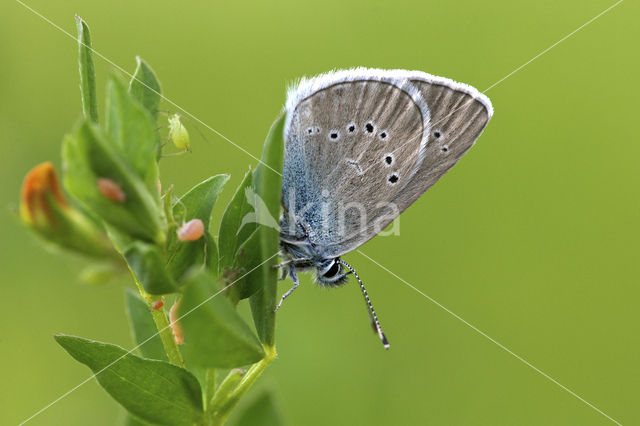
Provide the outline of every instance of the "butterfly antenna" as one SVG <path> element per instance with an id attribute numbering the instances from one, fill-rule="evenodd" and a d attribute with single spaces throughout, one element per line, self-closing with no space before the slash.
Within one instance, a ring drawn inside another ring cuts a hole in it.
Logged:
<path id="1" fill-rule="evenodd" d="M 357 280 L 359 284 L 367 304 L 372 324 L 374 326 L 374 330 L 380 338 L 385 348 L 385 349 L 389 349 L 390 345 L 383 331 L 369 297 L 367 292 L 362 281 L 354 269 L 346 262 L 340 259 L 336 260 L 341 264 L 348 268 Z"/>

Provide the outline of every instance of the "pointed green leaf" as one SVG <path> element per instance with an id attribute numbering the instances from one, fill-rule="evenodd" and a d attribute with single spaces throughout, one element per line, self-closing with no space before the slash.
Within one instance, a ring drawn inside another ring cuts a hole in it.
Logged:
<path id="1" fill-rule="evenodd" d="M 250 304 L 255 325 L 262 342 L 269 346 L 273 346 L 275 341 L 275 312 L 277 288 L 277 271 L 273 267 L 277 262 L 277 254 L 279 250 L 279 230 L 260 225 L 257 230 L 259 240 L 258 249 L 263 263 L 257 271 L 262 283 L 262 287 L 250 297 Z M 285 114 L 281 114 L 272 125 L 264 145 L 261 161 L 254 174 L 254 191 L 264 202 L 272 217 L 279 219 L 282 181 L 283 149 L 284 148 L 283 133 Z"/>
<path id="2" fill-rule="evenodd" d="M 233 271 L 235 271 L 234 276 L 230 279 L 238 281 L 232 285 L 239 299 L 244 299 L 249 297 L 262 288 L 264 284 L 264 277 L 262 269 L 260 265 L 264 260 L 261 248 L 263 234 L 256 229 L 251 235 L 240 247 L 237 252 L 234 262 Z"/>
<path id="3" fill-rule="evenodd" d="M 124 250 L 124 257 L 147 293 L 158 295 L 176 292 L 178 289 L 175 283 L 168 273 L 165 267 L 165 260 L 160 250 L 157 246 L 139 241 L 135 241 Z"/>
<path id="4" fill-rule="evenodd" d="M 163 425 L 191 425 L 202 420 L 203 413 L 201 391 L 197 379 L 185 369 L 163 361 L 144 359 L 129 353 L 122 348 L 114 345 L 66 335 L 58 335 L 54 338 L 73 358 L 86 365 L 94 372 L 99 383 L 112 397 L 132 414 L 151 423 Z"/>
<path id="5" fill-rule="evenodd" d="M 179 200 L 173 207 L 173 216 L 178 220 L 186 222 L 196 218 L 202 220 L 205 230 L 208 229 L 212 210 L 218 197 L 229 177 L 228 175 L 216 175 L 196 185 Z M 169 252 L 167 267 L 169 273 L 174 279 L 179 280 L 190 267 L 197 264 L 204 265 L 206 236 L 195 241 L 182 242 L 178 240 L 177 235 L 173 233 L 169 235 L 168 254 Z"/>
<path id="6" fill-rule="evenodd" d="M 132 335 L 136 346 L 140 345 L 138 349 L 144 358 L 154 359 L 167 361 L 168 360 L 159 335 L 148 306 L 146 302 L 136 293 L 130 289 L 126 289 L 125 294 L 125 302 L 127 315 Z"/>
<path id="7" fill-rule="evenodd" d="M 85 21 L 77 15 L 75 16 L 78 36 L 79 58 L 80 87 L 83 113 L 85 117 L 97 123 L 99 119 L 98 115 L 96 89 L 95 73 L 92 55 L 91 41 L 89 28 Z"/>
<path id="8" fill-rule="evenodd" d="M 158 178 L 159 174 L 157 162 L 157 156 L 160 145 L 160 141 L 155 122 L 144 106 L 137 101 L 118 78 L 111 76 L 107 84 L 106 130 L 115 147 L 115 151 L 134 173 L 144 181 L 156 205 L 160 206 L 160 196 L 158 188 Z"/>
<path id="9" fill-rule="evenodd" d="M 218 266 L 219 258 L 218 248 L 215 237 L 213 237 L 209 231 L 205 232 L 206 240 L 205 255 L 206 269 L 215 277 L 219 277 L 219 270 Z"/>
<path id="10" fill-rule="evenodd" d="M 101 129 L 85 120 L 71 136 L 67 137 L 63 145 L 63 156 L 65 172 L 65 184 L 70 193 L 76 197 L 93 214 L 127 234 L 138 238 L 160 242 L 165 241 L 161 213 L 153 197 L 143 183 L 115 153 L 111 143 Z M 106 178 L 120 187 L 126 197 L 122 202 L 111 200 L 101 193 L 98 186 L 98 178 Z"/>
<path id="11" fill-rule="evenodd" d="M 284 423 L 277 407 L 273 396 L 271 392 L 264 392 L 253 400 L 240 415 L 237 420 L 232 424 L 239 426 L 282 426 Z"/>
<path id="12" fill-rule="evenodd" d="M 237 251 L 240 246 L 253 232 L 257 227 L 257 223 L 247 223 L 241 229 L 240 227 L 243 222 L 243 218 L 253 210 L 246 197 L 246 189 L 252 187 L 253 183 L 253 175 L 252 171 L 248 171 L 229 204 L 224 213 L 220 225 L 219 234 L 219 244 L 220 266 L 222 268 L 230 266 L 234 263 L 234 258 Z"/>
<path id="13" fill-rule="evenodd" d="M 264 357 L 264 351 L 259 340 L 235 310 L 232 304 L 218 290 L 215 282 L 208 273 L 201 271 L 187 280 L 186 287 L 180 306 L 179 311 L 181 318 L 179 323 L 184 333 L 184 343 L 181 347 L 186 363 L 206 368 L 215 367 L 230 368 L 250 364 L 258 361 Z"/>
<path id="14" fill-rule="evenodd" d="M 150 66 L 141 57 L 136 57 L 137 66 L 129 86 L 130 93 L 143 105 L 155 121 L 161 96 L 161 87 L 156 75 Z"/>

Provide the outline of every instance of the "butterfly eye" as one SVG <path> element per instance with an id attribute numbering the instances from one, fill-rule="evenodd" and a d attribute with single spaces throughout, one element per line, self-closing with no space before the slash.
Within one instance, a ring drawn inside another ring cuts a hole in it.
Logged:
<path id="1" fill-rule="evenodd" d="M 331 141 L 335 141 L 339 140 L 340 136 L 340 134 L 338 130 L 331 130 L 328 134 L 328 136 Z"/>
<path id="2" fill-rule="evenodd" d="M 383 163 L 388 167 L 392 165 L 393 165 L 395 159 L 392 153 L 388 153 L 384 155 L 383 159 Z"/>
<path id="3" fill-rule="evenodd" d="M 387 180 L 388 184 L 392 186 L 396 184 L 399 180 L 399 176 L 397 172 L 396 174 L 395 172 L 388 176 Z"/>
<path id="4" fill-rule="evenodd" d="M 375 129 L 375 126 L 373 122 L 371 121 L 369 121 L 365 123 L 364 130 L 368 133 L 373 133 Z"/>
<path id="5" fill-rule="evenodd" d="M 387 139 L 388 137 L 388 132 L 386 131 L 381 131 L 378 135 L 379 139 L 383 141 Z"/>
<path id="6" fill-rule="evenodd" d="M 346 126 L 348 134 L 349 133 L 352 134 L 356 132 L 357 127 L 355 123 L 351 123 Z"/>
<path id="7" fill-rule="evenodd" d="M 340 272 L 341 268 L 339 263 L 336 262 L 332 264 L 332 265 L 323 276 L 326 278 L 331 278 L 335 276 Z"/>

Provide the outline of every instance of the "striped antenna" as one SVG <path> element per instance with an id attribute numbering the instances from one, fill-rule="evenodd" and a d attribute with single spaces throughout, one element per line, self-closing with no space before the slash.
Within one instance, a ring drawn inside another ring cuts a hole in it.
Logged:
<path id="1" fill-rule="evenodd" d="M 380 338 L 385 349 L 389 349 L 390 345 L 382 329 L 375 312 L 367 292 L 360 278 L 354 269 L 346 262 L 340 259 L 337 259 L 337 262 L 343 265 L 348 268 L 355 277 L 359 284 L 366 301 L 368 308 L 370 317 L 374 330 Z"/>

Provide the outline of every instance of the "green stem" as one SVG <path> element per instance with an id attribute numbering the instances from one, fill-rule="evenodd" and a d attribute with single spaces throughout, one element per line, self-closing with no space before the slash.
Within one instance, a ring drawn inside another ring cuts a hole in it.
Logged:
<path id="1" fill-rule="evenodd" d="M 169 321 L 163 309 L 156 310 L 152 308 L 152 304 L 157 301 L 161 300 L 161 296 L 155 296 L 147 293 L 133 271 L 130 270 L 141 296 L 148 306 L 161 339 L 164 349 L 170 362 L 181 367 L 184 367 L 184 362 L 181 354 L 172 332 Z"/>
<path id="2" fill-rule="evenodd" d="M 223 390 L 223 386 L 228 379 L 232 382 L 231 373 L 225 379 L 214 396 L 211 406 L 212 410 L 212 425 L 223 425 L 232 410 L 260 376 L 266 368 L 276 357 L 275 346 L 265 346 L 265 357 L 257 363 L 252 365 L 242 377 L 238 384 L 231 390 Z"/>
<path id="3" fill-rule="evenodd" d="M 209 401 L 211 401 L 216 390 L 216 384 L 217 370 L 214 368 L 207 368 L 205 372 L 205 390 L 204 395 L 205 409 L 208 409 L 209 405 Z"/>

